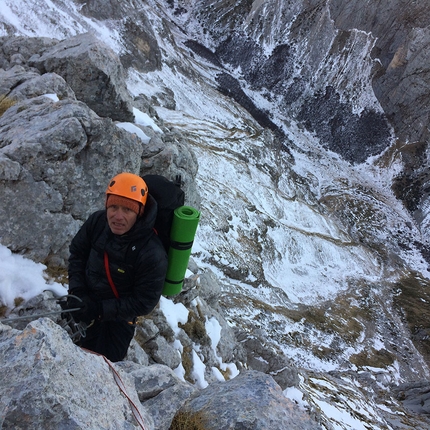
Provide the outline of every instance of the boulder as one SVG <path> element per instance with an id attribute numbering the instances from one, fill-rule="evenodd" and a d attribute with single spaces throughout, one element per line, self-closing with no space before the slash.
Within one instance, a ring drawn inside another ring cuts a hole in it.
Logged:
<path id="1" fill-rule="evenodd" d="M 108 117 L 116 121 L 132 122 L 134 118 L 132 100 L 126 86 L 123 67 L 118 57 L 113 50 L 90 33 L 84 33 L 60 42 L 44 52 L 41 56 L 37 55 L 30 58 L 28 62 L 30 66 L 36 67 L 41 73 L 55 73 L 63 77 L 74 91 L 77 98 L 85 103 L 101 117 Z"/>
<path id="2" fill-rule="evenodd" d="M 170 368 L 162 364 L 147 365 L 130 361 L 112 363 L 104 357 L 81 348 L 74 344 L 65 330 L 48 318 L 39 318 L 19 330 L 0 323 L 0 377 L 2 381 L 0 388 L 0 424 L 1 428 L 50 429 L 64 428 L 85 429 L 135 429 L 139 420 L 146 430 L 168 430 L 178 411 L 200 412 L 208 419 L 207 429 L 233 428 L 252 429 L 269 428 L 274 430 L 295 429 L 304 430 L 321 428 L 307 413 L 285 397 L 281 389 L 270 376 L 256 371 L 248 371 L 227 382 L 216 382 L 202 390 L 183 380 Z"/>
<path id="3" fill-rule="evenodd" d="M 271 376 L 257 371 L 247 371 L 242 373 L 234 379 L 224 382 L 213 383 L 186 402 L 181 411 L 196 413 L 200 412 L 205 418 L 205 428 L 209 430 L 232 429 L 252 430 L 257 429 L 284 430 L 315 430 L 323 428 L 297 405 L 285 397 L 280 387 L 276 383 Z"/>
<path id="4" fill-rule="evenodd" d="M 11 86 L 13 89 L 5 95 L 5 96 L 14 101 L 20 101 L 44 95 L 50 95 L 62 100 L 67 98 L 72 100 L 76 100 L 74 92 L 62 77 L 54 73 L 47 73 L 43 75 L 35 75 L 31 72 L 27 72 L 24 76 L 20 77 L 19 73 L 15 73 L 16 66 L 3 74 L 3 78 L 8 75 L 13 75 L 20 78 L 16 85 Z"/>
<path id="5" fill-rule="evenodd" d="M 151 416 L 157 429 L 169 429 L 172 421 L 176 413 L 189 397 L 193 394 L 198 393 L 198 389 L 189 383 L 181 380 L 169 367 L 158 364 L 145 367 L 141 367 L 135 366 L 134 370 L 128 370 L 130 375 L 134 378 L 136 390 L 140 400 L 145 408 Z M 128 367 L 127 363 L 123 364 Z"/>
<path id="6" fill-rule="evenodd" d="M 141 406 L 134 385 L 134 380 L 100 356 L 87 352 L 73 344 L 66 332 L 49 319 L 45 318 L 32 322 L 22 331 L 15 330 L 0 323 L 0 378 L 2 382 L 0 389 L 0 428 L 49 429 L 64 429 L 68 428 L 81 429 L 138 429 L 131 407 L 131 402 L 144 420 L 146 430 L 156 429 L 150 416 Z M 119 389 L 114 377 L 115 371 L 120 379 L 127 398 Z"/>
<path id="7" fill-rule="evenodd" d="M 36 37 L 16 36 L 14 37 L 10 37 L 5 39 L 2 47 L 2 51 L 6 58 L 10 60 L 11 57 L 16 54 L 21 54 L 26 61 L 31 57 L 36 54 L 41 55 L 46 50 L 50 48 L 59 43 L 59 40 L 51 38 L 45 37 Z"/>

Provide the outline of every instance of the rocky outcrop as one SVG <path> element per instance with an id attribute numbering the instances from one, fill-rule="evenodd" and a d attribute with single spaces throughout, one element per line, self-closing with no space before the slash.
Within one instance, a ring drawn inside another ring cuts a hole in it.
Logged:
<path id="1" fill-rule="evenodd" d="M 132 107 L 132 99 L 125 85 L 123 67 L 118 57 L 108 46 L 101 42 L 93 35 L 86 33 L 62 41 L 41 53 L 35 52 L 33 56 L 28 59 L 29 66 L 34 67 L 42 73 L 55 73 L 63 77 L 68 84 L 73 90 L 79 100 L 85 103 L 101 117 L 107 117 L 118 121 L 133 122 L 134 118 Z"/>
<path id="2" fill-rule="evenodd" d="M 184 410 L 189 414 L 202 413 L 207 419 L 206 428 L 216 430 L 226 425 L 241 425 L 242 429 L 268 428 L 269 422 L 272 430 L 283 430 L 288 427 L 300 430 L 320 428 L 309 416 L 294 403 L 286 399 L 281 389 L 270 376 L 255 371 L 246 373 L 232 380 L 215 384 L 201 391 L 191 384 L 180 379 L 169 367 L 160 364 L 144 365 L 129 361 L 113 364 L 103 357 L 75 346 L 65 331 L 49 319 L 43 318 L 30 323 L 21 331 L 0 323 L 0 377 L 2 382 L 0 389 L 0 426 L 5 429 L 19 428 L 34 429 L 68 428 L 119 429 L 142 428 L 146 430 L 167 430 L 178 411 L 190 400 Z M 137 427 L 138 421 L 144 426 Z"/>
<path id="3" fill-rule="evenodd" d="M 413 383 L 401 384 L 393 389 L 396 396 L 405 406 L 405 408 L 411 411 L 416 414 L 424 415 L 428 418 L 430 424 L 430 381 L 418 381 L 420 382 Z"/>
<path id="4" fill-rule="evenodd" d="M 213 430 L 227 428 L 240 429 L 268 429 L 315 430 L 323 428 L 293 402 L 285 397 L 280 388 L 271 377 L 263 373 L 255 371 L 247 371 L 226 383 L 214 383 L 205 390 L 199 393 L 186 402 L 183 409 L 195 413 L 200 412 L 205 418 L 205 428 Z"/>
<path id="5" fill-rule="evenodd" d="M 427 120 L 429 111 L 428 98 L 428 89 L 419 83 L 428 82 L 430 74 L 430 56 L 429 33 L 430 15 L 427 2 L 423 0 L 411 2 L 407 0 L 396 0 L 382 5 L 377 2 L 370 2 L 363 8 L 361 3 L 342 0 L 333 0 L 331 4 L 331 15 L 337 27 L 343 31 L 349 31 L 356 29 L 370 33 L 375 37 L 375 46 L 372 52 L 372 57 L 380 63 L 373 80 L 375 94 L 394 128 L 399 139 L 405 142 L 428 141 L 429 137 L 428 130 L 423 125 Z"/>
<path id="6" fill-rule="evenodd" d="M 141 404 L 134 383 L 134 378 L 97 355 L 85 351 L 75 346 L 65 331 L 47 318 L 30 323 L 22 332 L 0 324 L 1 362 L 0 372 L 2 381 L 0 409 L 1 427 L 5 429 L 20 428 L 34 429 L 45 428 L 109 428 L 128 429 L 137 427 L 131 405 L 135 406 L 147 429 L 162 428 L 155 425 L 150 415 Z M 166 378 L 173 373 L 167 368 L 164 372 Z M 158 378 L 164 373 L 159 370 Z M 178 381 L 172 378 L 172 385 Z M 142 378 L 138 373 L 135 378 Z M 119 383 L 123 394 L 118 388 Z M 114 376 L 118 377 L 117 383 Z"/>
<path id="7" fill-rule="evenodd" d="M 146 125 L 137 124 L 148 137 L 145 142 L 137 135 L 115 125 L 117 120 L 132 121 L 134 117 L 132 99 L 126 88 L 122 66 L 116 54 L 109 48 L 90 34 L 83 34 L 62 42 L 42 38 L 4 38 L 2 56 L 5 69 L 0 69 L 0 106 L 2 110 L 0 118 L 0 197 L 3 203 L 0 209 L 0 217 L 3 227 L 0 237 L 0 242 L 14 251 L 23 253 L 37 261 L 45 261 L 52 265 L 63 265 L 68 256 L 68 244 L 81 224 L 91 212 L 103 207 L 105 187 L 108 180 L 120 171 L 129 171 L 142 174 L 156 172 L 173 178 L 181 173 L 188 204 L 198 205 L 198 197 L 193 179 L 197 168 L 197 162 L 191 151 L 184 144 L 179 133 L 172 134 L 166 129 L 161 133 Z M 136 106 L 143 109 L 144 105 L 137 99 Z"/>
<path id="8" fill-rule="evenodd" d="M 120 58 L 121 62 L 125 68 L 132 68 L 141 72 L 150 72 L 156 70 L 161 70 L 162 66 L 161 56 L 161 51 L 156 40 L 151 23 L 141 9 L 134 2 L 124 1 L 120 1 L 91 0 L 83 2 L 81 11 L 84 15 L 98 20 L 103 19 L 119 23 L 122 29 L 121 36 L 125 49 L 120 54 Z"/>
<path id="9" fill-rule="evenodd" d="M 429 262 L 428 247 L 430 242 L 429 229 L 429 198 L 428 187 L 430 174 L 427 161 L 430 155 L 428 146 L 430 139 L 428 123 L 430 108 L 429 100 L 430 94 L 428 84 L 430 77 L 430 47 L 429 38 L 430 14 L 427 2 L 423 0 L 411 2 L 406 0 L 396 0 L 382 5 L 377 2 L 370 2 L 364 9 L 360 2 L 348 2 L 341 0 L 334 0 L 331 8 L 332 16 L 337 26 L 345 32 L 355 28 L 371 34 L 375 37 L 375 45 L 370 55 L 379 62 L 372 81 L 375 94 L 396 134 L 399 143 L 396 149 L 404 164 L 404 168 L 396 177 L 393 188 L 397 196 L 414 216 L 421 229 L 424 239 L 423 254 Z"/>

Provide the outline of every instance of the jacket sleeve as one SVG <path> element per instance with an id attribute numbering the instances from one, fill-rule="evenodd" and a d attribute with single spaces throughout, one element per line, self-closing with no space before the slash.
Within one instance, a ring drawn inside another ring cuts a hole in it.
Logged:
<path id="1" fill-rule="evenodd" d="M 86 281 L 86 267 L 91 248 L 91 239 L 96 223 L 100 216 L 100 212 L 96 212 L 87 219 L 72 240 L 69 248 L 70 252 L 68 263 L 69 293 L 74 294 L 80 297 L 89 293 Z"/>
<path id="2" fill-rule="evenodd" d="M 167 256 L 165 251 L 158 238 L 154 238 L 146 248 L 142 251 L 135 268 L 136 271 L 134 279 L 135 279 L 132 294 L 124 298 L 103 300 L 102 304 L 103 308 L 103 321 L 120 319 L 130 321 L 139 316 L 146 315 L 150 313 L 158 303 L 160 299 L 167 271 Z"/>

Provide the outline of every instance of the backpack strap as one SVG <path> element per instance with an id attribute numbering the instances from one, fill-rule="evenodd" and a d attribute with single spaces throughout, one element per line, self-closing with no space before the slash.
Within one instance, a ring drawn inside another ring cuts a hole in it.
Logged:
<path id="1" fill-rule="evenodd" d="M 107 278 L 110 286 L 116 298 L 119 299 L 119 295 L 117 290 L 112 279 L 109 267 L 108 255 L 106 251 L 104 253 L 104 262 Z"/>

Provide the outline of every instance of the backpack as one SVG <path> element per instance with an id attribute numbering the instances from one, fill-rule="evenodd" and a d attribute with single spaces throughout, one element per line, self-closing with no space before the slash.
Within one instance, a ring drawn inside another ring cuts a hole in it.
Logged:
<path id="1" fill-rule="evenodd" d="M 154 228 L 167 253 L 171 242 L 170 237 L 171 227 L 175 209 L 184 205 L 185 195 L 184 191 L 181 188 L 181 176 L 177 175 L 174 182 L 161 175 L 151 174 L 146 175 L 141 177 L 147 184 L 149 194 L 156 200 L 158 208 Z"/>

